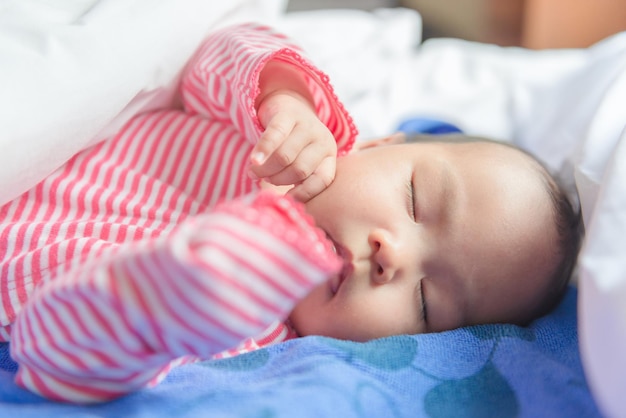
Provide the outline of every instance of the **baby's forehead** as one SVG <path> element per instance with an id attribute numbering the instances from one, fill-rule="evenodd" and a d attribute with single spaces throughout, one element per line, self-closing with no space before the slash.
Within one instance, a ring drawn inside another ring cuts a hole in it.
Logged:
<path id="1" fill-rule="evenodd" d="M 470 153 L 471 157 L 492 160 L 512 162 L 516 161 L 524 165 L 528 168 L 537 168 L 542 166 L 536 158 L 522 149 L 504 141 L 499 141 L 486 138 L 457 134 L 452 135 L 416 135 L 407 138 L 407 144 L 412 146 L 424 148 L 427 152 L 428 148 L 436 148 L 439 146 L 463 153 Z"/>
<path id="2" fill-rule="evenodd" d="M 407 134 L 405 137 L 405 144 L 432 144 L 461 145 L 470 148 L 482 148 L 505 149 L 522 152 L 519 148 L 505 141 L 483 137 L 463 134 L 453 134 Z"/>

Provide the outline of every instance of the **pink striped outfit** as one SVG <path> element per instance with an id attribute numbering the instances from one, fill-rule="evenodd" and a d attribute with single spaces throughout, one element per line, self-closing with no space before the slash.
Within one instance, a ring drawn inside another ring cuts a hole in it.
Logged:
<path id="1" fill-rule="evenodd" d="M 339 268 L 337 257 L 301 205 L 286 197 L 258 191 L 258 184 L 247 176 L 248 155 L 262 132 L 254 106 L 260 71 L 269 59 L 283 60 L 305 73 L 320 118 L 336 136 L 340 156 L 349 150 L 357 133 L 352 121 L 334 94 L 327 77 L 302 56 L 302 52 L 285 37 L 262 25 L 246 24 L 220 30 L 209 37 L 185 69 L 180 87 L 183 109 L 169 109 L 136 116 L 116 136 L 82 152 L 28 192 L 0 208 L 0 341 L 11 341 L 11 354 L 20 366 L 15 380 L 21 385 L 48 398 L 81 402 L 95 402 L 110 399 L 159 382 L 173 366 L 191 361 L 234 354 L 295 337 L 295 333 L 282 322 L 299 299 Z"/>

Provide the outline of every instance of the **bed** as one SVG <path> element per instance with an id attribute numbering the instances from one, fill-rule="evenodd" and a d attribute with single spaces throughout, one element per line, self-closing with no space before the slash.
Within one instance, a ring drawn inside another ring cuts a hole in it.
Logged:
<path id="1" fill-rule="evenodd" d="M 328 72 L 341 98 L 354 117 L 363 139 L 387 134 L 408 121 L 434 119 L 453 124 L 468 134 L 483 135 L 514 143 L 538 155 L 579 194 L 587 233 L 575 278 L 557 310 L 525 327 L 502 324 L 469 327 L 443 333 L 398 336 L 360 344 L 320 337 L 301 338 L 233 358 L 178 367 L 159 385 L 108 403 L 87 407 L 50 402 L 17 387 L 13 382 L 16 366 L 8 356 L 8 343 L 0 344 L 0 416 L 41 417 L 168 417 L 363 416 L 382 417 L 452 417 L 623 416 L 626 406 L 622 393 L 626 378 L 626 238 L 626 33 L 618 34 L 585 50 L 532 51 L 446 39 L 422 41 L 420 15 L 408 9 L 344 10 L 286 13 L 286 2 L 278 0 L 234 0 L 226 3 L 197 0 L 109 0 L 57 1 L 15 0 L 0 3 L 0 165 L 0 204 L 18 196 L 78 151 L 107 137 L 134 114 L 171 103 L 177 76 L 186 59 L 210 29 L 238 21 L 255 20 L 275 25 L 301 43 L 314 61 Z"/>

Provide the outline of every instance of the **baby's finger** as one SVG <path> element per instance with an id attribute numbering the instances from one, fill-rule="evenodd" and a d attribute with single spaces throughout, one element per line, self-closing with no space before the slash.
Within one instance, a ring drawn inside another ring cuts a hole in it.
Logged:
<path id="1" fill-rule="evenodd" d="M 297 184 L 302 182 L 308 177 L 317 169 L 321 162 L 327 155 L 319 151 L 319 147 L 315 146 L 315 144 L 311 144 L 302 150 L 297 156 L 292 163 L 285 167 L 277 173 L 267 177 L 266 180 L 270 183 L 276 185 Z"/>
<path id="2" fill-rule="evenodd" d="M 318 168 L 324 159 L 331 157 L 336 158 L 337 150 L 337 144 L 331 136 L 329 141 L 320 140 L 311 142 L 300 152 L 292 163 L 279 172 L 266 178 L 267 181 L 275 185 L 298 184 L 302 182 L 314 172 L 318 170 Z"/>
<path id="3" fill-rule="evenodd" d="M 317 195 L 324 190 L 331 184 L 335 177 L 336 169 L 336 158 L 333 156 L 326 158 L 322 161 L 314 172 L 303 181 L 290 190 L 287 194 L 298 200 L 305 203 Z"/>
<path id="4" fill-rule="evenodd" d="M 259 166 L 264 164 L 269 156 L 270 156 L 284 143 L 291 133 L 294 128 L 295 124 L 292 118 L 287 117 L 283 117 L 280 114 L 275 116 L 271 119 L 251 153 L 251 161 L 253 165 Z"/>
<path id="5" fill-rule="evenodd" d="M 277 175 L 286 170 L 291 170 L 292 166 L 300 168 L 304 168 L 303 166 L 293 166 L 301 157 L 303 145 L 306 148 L 308 144 L 305 139 L 299 139 L 291 137 L 273 152 L 270 156 L 266 158 L 264 163 L 260 165 L 253 165 L 249 168 L 257 177 L 268 179 L 271 183 L 278 184 L 273 182 L 272 177 Z M 305 175 L 309 175 L 315 167 L 312 167 Z M 305 179 L 302 176 L 298 181 Z M 282 184 L 289 184 L 287 183 L 279 183 Z"/>

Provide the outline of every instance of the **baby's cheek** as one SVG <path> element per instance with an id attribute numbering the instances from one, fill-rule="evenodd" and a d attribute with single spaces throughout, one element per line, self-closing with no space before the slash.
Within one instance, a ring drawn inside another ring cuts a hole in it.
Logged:
<path id="1" fill-rule="evenodd" d="M 328 286 L 326 282 L 316 287 L 308 294 L 296 304 L 289 316 L 289 320 L 299 336 L 314 335 L 320 335 L 327 336 L 329 320 L 326 318 L 329 308 L 325 306 L 328 299 Z"/>

